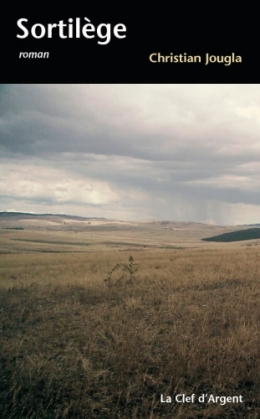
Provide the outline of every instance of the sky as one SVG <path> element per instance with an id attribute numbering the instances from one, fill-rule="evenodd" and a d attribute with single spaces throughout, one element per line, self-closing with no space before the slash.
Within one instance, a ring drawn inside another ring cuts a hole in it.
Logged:
<path id="1" fill-rule="evenodd" d="M 39 213 L 55 213 L 124 220 L 163 220 L 186 221 L 225 225 L 260 223 L 260 85 L 208 85 L 204 84 L 190 85 L 141 85 L 86 84 L 78 85 L 0 85 L 0 211 L 17 211 Z"/>

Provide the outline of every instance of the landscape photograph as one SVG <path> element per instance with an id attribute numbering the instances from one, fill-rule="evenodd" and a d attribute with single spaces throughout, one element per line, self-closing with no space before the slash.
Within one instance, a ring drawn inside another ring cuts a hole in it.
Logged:
<path id="1" fill-rule="evenodd" d="M 0 416 L 6 419 L 243 419 L 258 419 L 260 415 L 260 86 L 241 84 L 224 85 L 190 84 L 59 84 L 0 85 L 0 408 Z"/>

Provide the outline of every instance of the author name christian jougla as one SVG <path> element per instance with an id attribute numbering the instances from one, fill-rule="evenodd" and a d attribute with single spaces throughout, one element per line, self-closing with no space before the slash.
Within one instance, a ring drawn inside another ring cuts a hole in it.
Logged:
<path id="1" fill-rule="evenodd" d="M 237 55 L 233 52 L 229 55 L 216 55 L 205 53 L 204 62 L 201 55 L 188 55 L 187 53 L 177 54 L 170 53 L 169 55 L 164 55 L 159 52 L 154 52 L 149 55 L 149 61 L 153 63 L 202 63 L 202 61 L 206 65 L 217 63 L 222 64 L 225 66 L 229 66 L 234 63 L 242 63 L 242 56 Z"/>

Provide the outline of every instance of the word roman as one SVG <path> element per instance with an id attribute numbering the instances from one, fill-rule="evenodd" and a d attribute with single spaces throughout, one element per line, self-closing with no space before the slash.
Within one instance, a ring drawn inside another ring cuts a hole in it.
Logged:
<path id="1" fill-rule="evenodd" d="M 172 397 L 170 396 L 163 397 L 165 396 L 162 393 L 160 396 L 160 402 L 163 403 L 174 403 L 172 402 L 181 403 L 195 403 L 196 400 L 200 403 L 218 403 L 223 406 L 227 403 L 243 403 L 243 397 L 242 395 L 236 396 L 215 396 L 211 394 L 202 394 L 196 398 L 196 394 L 192 394 L 191 396 L 188 396 L 184 394 L 178 394 Z"/>
<path id="2" fill-rule="evenodd" d="M 49 52 L 20 52 L 19 54 L 19 58 L 27 58 L 31 59 L 40 58 L 42 59 L 49 58 Z"/>
<path id="3" fill-rule="evenodd" d="M 172 53 L 168 55 L 163 55 L 159 53 L 153 53 L 149 55 L 149 61 L 153 63 L 202 63 L 202 57 L 199 55 L 189 55 L 186 53 L 176 55 Z M 210 63 L 221 63 L 225 66 L 229 66 L 234 63 L 242 63 L 242 57 L 233 53 L 230 55 L 211 55 L 208 53 L 205 54 L 204 64 L 207 65 Z"/>
<path id="4" fill-rule="evenodd" d="M 84 17 L 83 23 L 81 18 L 77 17 L 76 19 L 69 18 L 66 24 L 62 19 L 57 23 L 49 23 L 46 25 L 39 23 L 33 24 L 28 30 L 28 19 L 22 18 L 17 21 L 18 28 L 22 30 L 22 34 L 17 34 L 16 37 L 20 39 L 25 39 L 30 35 L 36 39 L 40 39 L 46 37 L 52 39 L 53 35 L 58 36 L 62 39 L 73 38 L 81 38 L 81 36 L 87 39 L 92 39 L 96 37 L 98 38 L 97 44 L 104 45 L 109 43 L 113 34 L 116 39 L 126 38 L 126 33 L 127 29 L 124 24 L 120 23 L 113 26 L 109 23 L 102 23 L 96 26 L 86 17 Z M 87 22 L 84 25 L 84 20 Z"/>

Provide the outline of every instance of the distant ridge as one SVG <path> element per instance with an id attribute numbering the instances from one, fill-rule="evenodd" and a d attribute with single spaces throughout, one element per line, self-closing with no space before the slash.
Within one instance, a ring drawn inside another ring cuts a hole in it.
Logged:
<path id="1" fill-rule="evenodd" d="M 0 217 L 4 218 L 5 217 L 9 217 L 30 218 L 52 217 L 60 217 L 72 220 L 86 220 L 95 219 L 102 220 L 106 220 L 106 218 L 102 217 L 85 217 L 69 215 L 61 214 L 44 213 L 40 214 L 31 213 L 19 212 L 13 212 L 3 211 L 5 212 L 0 212 Z"/>

